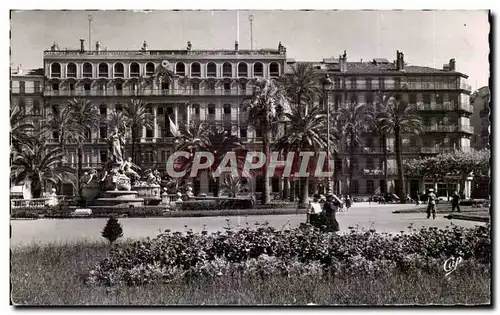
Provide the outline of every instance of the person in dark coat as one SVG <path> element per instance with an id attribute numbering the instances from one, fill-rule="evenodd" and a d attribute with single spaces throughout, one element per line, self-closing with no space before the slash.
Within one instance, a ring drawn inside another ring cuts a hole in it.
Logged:
<path id="1" fill-rule="evenodd" d="M 456 190 L 452 196 L 452 203 L 451 201 L 452 207 L 452 213 L 456 208 L 457 210 L 457 212 L 461 212 L 460 205 L 460 196 Z"/>
<path id="2" fill-rule="evenodd" d="M 332 195 L 328 195 L 325 203 L 323 209 L 325 217 L 326 217 L 327 227 L 326 231 L 331 231 L 336 232 L 340 230 L 338 221 L 336 219 L 336 213 L 338 210 L 339 205 L 338 198 L 336 198 Z"/>

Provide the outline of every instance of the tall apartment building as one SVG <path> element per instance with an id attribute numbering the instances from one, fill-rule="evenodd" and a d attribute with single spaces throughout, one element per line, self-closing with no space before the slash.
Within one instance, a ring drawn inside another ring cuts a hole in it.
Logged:
<path id="1" fill-rule="evenodd" d="M 59 50 L 55 43 L 50 50 L 44 52 L 44 68 L 47 78 L 43 94 L 49 110 L 56 110 L 73 98 L 84 97 L 98 106 L 102 117 L 100 130 L 90 135 L 84 149 L 84 168 L 97 168 L 106 160 L 107 148 L 106 140 L 108 133 L 106 126 L 106 118 L 113 110 L 121 110 L 124 103 L 135 97 L 147 103 L 148 109 L 154 118 L 153 128 L 149 130 L 144 129 L 138 150 L 140 154 L 137 158 L 143 169 L 151 167 L 164 171 L 168 157 L 174 150 L 173 139 L 169 129 L 169 117 L 174 123 L 206 122 L 223 126 L 226 130 L 239 137 L 250 147 L 260 142 L 259 130 L 253 130 L 249 125 L 241 105 L 244 99 L 251 95 L 255 78 L 277 78 L 282 74 L 286 64 L 286 48 L 279 43 L 278 49 L 240 50 L 237 42 L 232 50 L 194 50 L 190 41 L 184 50 L 149 50 L 146 42 L 140 50 L 112 51 L 104 49 L 97 43 L 94 51 L 86 51 L 81 39 L 81 48 L 77 50 Z M 165 67 L 177 75 L 171 84 L 152 79 L 159 67 Z M 195 180 L 194 187 L 195 192 L 207 192 L 213 189 L 212 184 L 204 173 L 199 180 Z M 72 148 L 70 143 L 67 163 L 77 166 L 76 147 Z M 129 154 L 131 150 L 129 142 L 127 150 Z"/>
<path id="2" fill-rule="evenodd" d="M 28 121 L 33 124 L 35 128 L 39 128 L 41 120 L 43 119 L 43 96 L 44 74 L 43 69 L 23 69 L 20 64 L 16 69 L 11 69 L 11 104 L 16 105 L 23 109 L 28 117 Z"/>
<path id="3" fill-rule="evenodd" d="M 471 101 L 474 105 L 475 112 L 471 117 L 471 124 L 474 128 L 475 132 L 472 138 L 471 146 L 479 150 L 486 148 L 490 148 L 489 133 L 490 135 L 490 107 L 490 94 L 489 87 L 486 86 L 481 88 L 474 92 L 471 96 Z"/>
<path id="4" fill-rule="evenodd" d="M 322 62 L 312 63 L 333 81 L 333 85 L 324 88 L 328 91 L 328 102 L 336 109 L 344 102 L 363 103 L 376 110 L 376 94 L 380 92 L 404 99 L 417 108 L 423 120 L 423 134 L 404 135 L 402 142 L 403 158 L 407 159 L 433 155 L 457 149 L 466 150 L 470 149 L 470 140 L 474 130 L 470 123 L 470 117 L 473 111 L 469 98 L 471 88 L 466 82 L 467 76 L 457 71 L 455 59 L 451 59 L 441 70 L 428 67 L 407 65 L 404 60 L 404 54 L 398 51 L 396 61 L 390 62 L 384 58 L 376 58 L 366 61 L 348 61 L 346 52 L 337 58 L 325 58 Z M 389 156 L 388 169 L 390 176 L 390 183 L 386 183 L 383 168 L 383 154 L 379 136 L 367 132 L 353 162 L 355 172 L 351 190 L 354 195 L 371 195 L 375 193 L 396 192 L 399 185 L 394 185 L 397 176 L 394 148 L 394 139 L 388 139 Z M 341 151 L 336 165 L 341 174 L 338 184 L 341 191 L 346 189 L 345 185 L 348 171 L 345 159 L 348 155 L 345 146 Z M 412 196 L 428 188 L 435 188 L 433 183 L 420 180 L 408 179 L 407 190 Z M 446 197 L 446 191 L 458 188 L 444 183 L 436 186 L 438 195 Z M 466 190 L 466 196 L 470 195 L 470 181 Z"/>
<path id="5" fill-rule="evenodd" d="M 138 50 L 111 51 L 104 48 L 97 42 L 93 51 L 86 51 L 82 40 L 79 50 L 60 50 L 55 44 L 45 52 L 43 61 L 45 77 L 43 93 L 44 107 L 42 114 L 47 115 L 74 98 L 84 97 L 98 106 L 102 119 L 99 130 L 89 135 L 84 150 L 84 168 L 98 168 L 107 157 L 107 137 L 106 118 L 113 110 L 120 110 L 125 102 L 135 97 L 145 102 L 154 118 L 154 127 L 150 130 L 143 130 L 139 145 L 137 160 L 143 169 L 151 167 L 164 170 L 169 156 L 174 150 L 173 139 L 169 129 L 169 118 L 176 123 L 205 122 L 222 126 L 240 139 L 250 148 L 260 148 L 260 132 L 251 128 L 241 104 L 251 94 L 255 78 L 276 78 L 284 74 L 295 61 L 287 58 L 285 47 L 279 44 L 278 49 L 240 50 L 236 42 L 234 49 L 208 50 L 194 50 L 190 42 L 181 50 L 149 50 L 146 43 Z M 474 108 L 469 104 L 470 87 L 466 82 L 467 76 L 457 71 L 454 58 L 441 69 L 405 64 L 403 53 L 397 52 L 396 61 L 390 62 L 383 57 L 365 61 L 348 61 L 346 52 L 337 58 L 327 58 L 312 64 L 334 82 L 331 86 L 323 86 L 328 93 L 325 100 L 335 108 L 344 102 L 365 103 L 374 108 L 376 103 L 376 93 L 380 92 L 406 99 L 418 109 L 422 116 L 424 129 L 421 135 L 405 135 L 402 143 L 404 159 L 433 155 L 455 149 L 468 150 L 473 132 L 469 121 Z M 359 148 L 354 163 L 355 173 L 352 189 L 353 195 L 368 195 L 396 190 L 396 169 L 393 139 L 388 139 L 390 183 L 386 183 L 382 165 L 383 152 L 377 136 L 369 133 L 364 136 L 363 146 Z M 345 192 L 347 173 L 345 159 L 349 154 L 342 146 L 337 164 L 339 192 Z M 207 193 L 214 190 L 214 183 L 204 174 L 194 181 L 194 192 Z M 167 68 L 177 74 L 172 84 L 151 79 L 160 66 Z M 434 186 L 430 182 L 408 179 L 407 190 L 412 194 Z M 68 144 L 67 163 L 76 167 L 76 148 Z M 271 179 L 272 191 L 279 192 L 282 188 L 282 180 L 276 177 Z M 445 184 L 437 184 L 438 195 L 445 196 L 447 190 L 456 189 Z M 252 183 L 254 191 L 261 191 L 262 181 L 258 178 Z M 470 182 L 465 194 L 470 195 Z M 127 153 L 131 151 L 129 139 Z"/>

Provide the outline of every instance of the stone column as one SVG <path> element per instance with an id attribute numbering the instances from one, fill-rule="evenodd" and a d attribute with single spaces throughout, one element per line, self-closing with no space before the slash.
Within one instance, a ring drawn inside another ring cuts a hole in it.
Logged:
<path id="1" fill-rule="evenodd" d="M 187 103 L 186 108 L 186 123 L 189 128 L 191 117 L 192 112 L 191 109 L 191 104 L 189 103 Z"/>
<path id="2" fill-rule="evenodd" d="M 143 127 L 142 130 L 142 137 L 140 138 L 146 138 L 146 127 Z"/>
<path id="3" fill-rule="evenodd" d="M 157 104 L 153 104 L 153 137 L 156 138 L 158 137 L 158 133 L 157 116 Z"/>

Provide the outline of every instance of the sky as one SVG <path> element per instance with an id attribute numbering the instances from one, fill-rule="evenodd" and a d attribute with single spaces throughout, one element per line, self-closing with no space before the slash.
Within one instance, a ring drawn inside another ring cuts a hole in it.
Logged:
<path id="1" fill-rule="evenodd" d="M 489 84 L 489 43 L 488 39 L 490 28 L 487 11 L 309 11 L 242 11 L 179 11 L 156 11 L 144 12 L 104 11 L 15 11 L 11 12 L 11 64 L 13 68 L 22 63 L 23 68 L 42 68 L 43 51 L 48 49 L 55 40 L 60 48 L 76 49 L 80 46 L 79 38 L 85 39 L 88 48 L 88 14 L 92 13 L 92 47 L 98 41 L 109 50 L 135 50 L 140 48 L 145 39 L 152 50 L 171 49 L 185 49 L 187 41 L 191 41 L 193 49 L 233 49 L 235 40 L 239 39 L 240 49 L 250 49 L 250 23 L 247 16 L 253 15 L 253 48 L 277 48 L 279 40 L 287 49 L 287 57 L 302 61 L 319 61 L 326 57 L 337 56 L 347 50 L 348 61 L 370 60 L 377 57 L 396 60 L 396 50 L 403 51 L 408 64 L 440 68 L 452 58 L 456 59 L 457 70 L 468 75 L 473 90 Z"/>

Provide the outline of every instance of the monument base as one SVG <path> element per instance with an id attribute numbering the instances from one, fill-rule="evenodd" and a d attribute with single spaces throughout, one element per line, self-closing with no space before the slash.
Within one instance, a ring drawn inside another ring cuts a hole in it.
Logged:
<path id="1" fill-rule="evenodd" d="M 138 192 L 136 191 L 128 191 L 112 190 L 104 192 L 104 197 L 95 199 L 93 206 L 96 207 L 100 206 L 113 207 L 142 207 L 144 204 L 144 198 L 137 198 Z"/>

